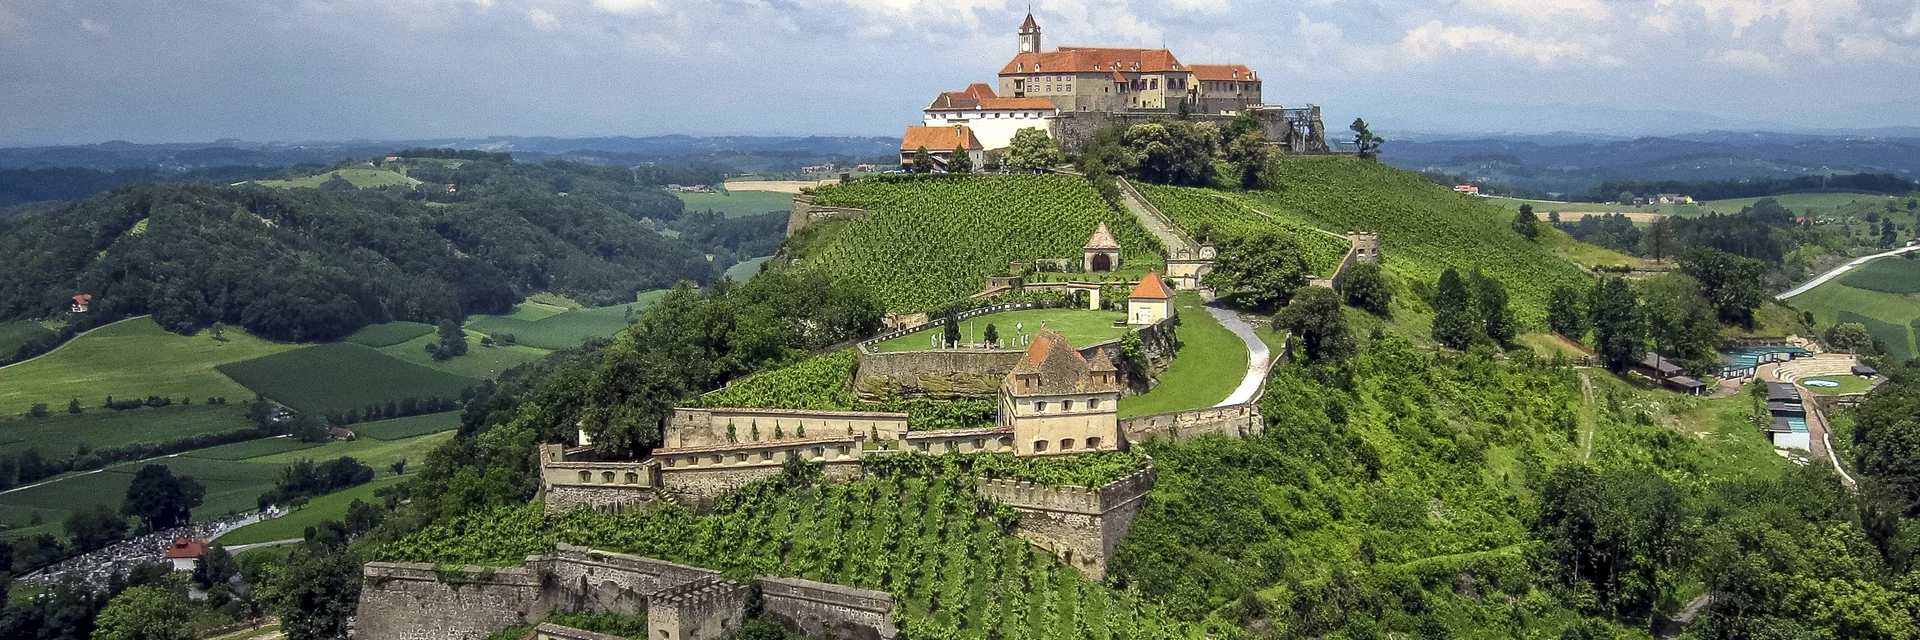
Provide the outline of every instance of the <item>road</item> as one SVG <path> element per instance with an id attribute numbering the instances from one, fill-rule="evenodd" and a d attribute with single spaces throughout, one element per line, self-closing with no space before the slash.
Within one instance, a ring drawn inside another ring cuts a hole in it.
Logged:
<path id="1" fill-rule="evenodd" d="M 141 315 L 113 322 L 79 333 L 47 352 L 22 361 L 6 365 L 0 366 L 0 370 L 26 364 L 55 353 L 82 337 L 93 332 L 125 322 L 148 317 L 147 315 Z"/>
<path id="2" fill-rule="evenodd" d="M 1886 252 L 1858 258 L 1819 276 L 1795 288 L 1776 296 L 1776 299 L 1785 300 L 1806 292 L 1846 272 L 1875 259 L 1897 255 L 1913 251 L 1920 250 L 1920 244 L 1896 249 Z"/>
<path id="3" fill-rule="evenodd" d="M 1240 385 L 1225 399 L 1214 406 L 1228 406 L 1249 402 L 1257 395 L 1267 375 L 1271 356 L 1270 351 L 1251 326 L 1233 311 L 1210 304 L 1205 307 L 1208 313 L 1245 342 L 1249 355 L 1248 368 Z"/>

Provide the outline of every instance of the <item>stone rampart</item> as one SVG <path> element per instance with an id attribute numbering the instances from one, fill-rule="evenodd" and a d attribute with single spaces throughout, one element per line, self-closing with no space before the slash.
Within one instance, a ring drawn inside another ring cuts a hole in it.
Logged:
<path id="1" fill-rule="evenodd" d="M 648 507 L 656 500 L 660 477 L 656 463 L 644 460 L 593 460 L 589 451 L 581 450 L 571 457 L 563 444 L 542 444 L 539 449 L 542 499 L 548 513 L 564 512 L 581 506 L 615 512 Z"/>
<path id="2" fill-rule="evenodd" d="M 1006 504 L 1021 514 L 1016 534 L 1051 550 L 1064 562 L 1092 579 L 1104 579 L 1107 566 L 1119 541 L 1124 538 L 1154 483 L 1154 472 L 1150 463 L 1147 469 L 1096 489 L 1041 485 L 1032 482 L 982 478 L 977 483 L 977 490 L 984 497 Z"/>
<path id="3" fill-rule="evenodd" d="M 1236 405 L 1134 417 L 1119 420 L 1119 428 L 1129 442 L 1137 444 L 1156 437 L 1180 441 L 1207 434 L 1218 434 L 1239 437 L 1250 437 L 1264 432 L 1264 422 L 1255 401 Z"/>
<path id="4" fill-rule="evenodd" d="M 845 480 L 859 475 L 859 462 L 868 434 L 861 433 L 856 435 L 769 442 L 747 442 L 696 448 L 664 448 L 654 450 L 652 459 L 661 465 L 662 491 L 681 499 L 705 505 L 724 493 L 778 474 L 789 456 L 823 464 L 825 475 L 834 480 Z"/>
<path id="5" fill-rule="evenodd" d="M 766 610 L 790 629 L 795 629 L 809 637 L 834 637 L 850 640 L 890 640 L 900 635 L 893 622 L 894 599 L 889 593 L 805 580 L 761 575 L 758 580 Z"/>
<path id="6" fill-rule="evenodd" d="M 877 353 L 864 350 L 858 355 L 859 365 L 855 376 L 854 391 L 864 399 L 877 400 L 891 396 L 948 398 L 996 398 L 1000 384 L 1022 355 L 1022 351 L 1010 349 L 958 349 Z"/>
<path id="7" fill-rule="evenodd" d="M 525 568 L 496 569 L 475 567 L 453 570 L 438 570 L 430 564 L 375 562 L 363 566 L 364 585 L 356 613 L 354 637 L 371 640 L 481 640 L 505 628 L 545 614 L 540 578 Z"/>
<path id="8" fill-rule="evenodd" d="M 783 438 L 799 440 L 807 436 L 816 438 L 838 436 L 864 435 L 881 440 L 895 440 L 907 430 L 907 414 L 900 413 L 734 408 L 676 408 L 668 420 L 663 439 L 666 448 L 710 447 L 751 442 L 757 436 L 762 441 L 774 441 L 776 432 Z"/>
<path id="9" fill-rule="evenodd" d="M 553 555 L 531 558 L 526 563 L 542 577 L 541 585 L 549 610 L 578 611 L 632 615 L 646 613 L 649 596 L 664 589 L 698 580 L 719 578 L 717 571 L 625 554 L 597 550 L 561 543 Z"/>
<path id="10" fill-rule="evenodd" d="M 706 578 L 689 582 L 658 592 L 650 598 L 647 617 L 648 637 L 659 640 L 698 640 L 723 638 L 730 630 L 739 628 L 743 624 L 750 593 L 748 586 L 715 578 Z"/>
<path id="11" fill-rule="evenodd" d="M 836 219 L 864 219 L 870 214 L 866 211 L 854 208 L 828 207 L 815 205 L 815 196 L 809 194 L 799 194 L 794 197 L 785 236 L 790 237 L 806 226 L 815 222 Z"/>
<path id="12" fill-rule="evenodd" d="M 543 623 L 536 626 L 532 631 L 530 640 L 628 640 L 628 639 L 551 623 Z"/>

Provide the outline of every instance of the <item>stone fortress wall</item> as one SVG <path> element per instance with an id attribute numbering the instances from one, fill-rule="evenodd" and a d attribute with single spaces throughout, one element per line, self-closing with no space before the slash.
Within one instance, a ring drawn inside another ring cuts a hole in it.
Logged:
<path id="1" fill-rule="evenodd" d="M 870 349 L 868 341 L 858 346 L 858 368 L 854 378 L 854 390 L 863 400 L 877 400 L 888 396 L 983 399 L 997 398 L 1001 383 L 1024 354 L 1022 349 L 956 349 L 876 353 Z M 1163 369 L 1171 363 L 1178 347 L 1175 338 L 1177 318 L 1168 318 L 1150 325 L 1134 328 L 1142 340 L 1142 347 L 1154 369 Z M 1089 360 L 1098 352 L 1104 351 L 1110 361 L 1118 365 L 1129 380 L 1144 381 L 1149 377 L 1128 369 L 1118 338 L 1088 345 L 1077 350 Z"/>
<path id="2" fill-rule="evenodd" d="M 505 628 L 537 620 L 553 612 L 647 614 L 649 639 L 698 640 L 713 638 L 741 624 L 751 589 L 760 588 L 766 610 L 791 627 L 816 636 L 831 630 L 843 638 L 886 640 L 899 637 L 892 622 L 893 600 L 887 593 L 798 579 L 763 576 L 746 585 L 723 580 L 717 571 L 635 556 L 561 544 L 553 554 L 527 557 L 522 567 L 441 569 L 422 563 L 369 563 L 363 568 L 364 584 L 352 636 L 357 640 L 481 640 Z M 602 636 L 557 625 L 543 625 L 534 635 L 569 640 L 597 640 Z"/>
<path id="3" fill-rule="evenodd" d="M 855 220 L 867 218 L 869 213 L 863 209 L 821 206 L 815 204 L 816 196 L 802 193 L 794 197 L 785 234 L 789 238 L 806 226 L 818 221 L 841 219 Z"/>
<path id="4" fill-rule="evenodd" d="M 1094 580 L 1103 580 L 1115 548 L 1126 534 L 1154 483 L 1154 471 L 1150 461 L 1146 469 L 1096 489 L 1045 485 L 1024 481 L 981 478 L 977 483 L 977 491 L 984 497 L 1006 504 L 1021 513 L 1015 534 L 1051 550 L 1064 562 Z"/>

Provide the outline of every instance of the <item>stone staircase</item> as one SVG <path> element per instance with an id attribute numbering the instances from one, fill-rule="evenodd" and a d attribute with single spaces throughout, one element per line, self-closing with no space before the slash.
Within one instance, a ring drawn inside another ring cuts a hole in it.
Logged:
<path id="1" fill-rule="evenodd" d="M 1782 382 L 1794 382 L 1802 379 L 1851 375 L 1851 368 L 1857 362 L 1853 355 L 1846 354 L 1822 354 L 1807 358 L 1800 358 L 1778 365 L 1775 374 Z"/>
<path id="2" fill-rule="evenodd" d="M 1200 245 L 1176 225 L 1168 216 L 1149 201 L 1128 181 L 1123 177 L 1116 177 L 1122 205 L 1131 213 L 1152 233 L 1161 241 L 1167 252 L 1169 259 L 1178 256 L 1184 251 L 1187 256 L 1200 256 Z"/>

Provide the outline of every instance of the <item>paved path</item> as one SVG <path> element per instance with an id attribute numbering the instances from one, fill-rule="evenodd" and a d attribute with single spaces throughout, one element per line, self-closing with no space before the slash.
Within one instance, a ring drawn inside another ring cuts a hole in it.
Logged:
<path id="1" fill-rule="evenodd" d="M 1191 255 L 1198 255 L 1199 248 L 1161 212 L 1140 194 L 1128 183 L 1122 179 L 1117 183 L 1122 204 L 1152 233 L 1162 242 L 1170 258 L 1185 250 Z"/>
<path id="2" fill-rule="evenodd" d="M 293 538 L 259 543 L 238 545 L 227 547 L 227 551 L 231 554 L 237 554 L 250 549 L 288 545 L 302 542 L 304 538 Z"/>
<path id="3" fill-rule="evenodd" d="M 1846 272 L 1873 260 L 1913 251 L 1920 250 L 1920 245 L 1897 248 L 1886 252 L 1858 258 L 1819 276 L 1795 288 L 1776 296 L 1776 299 L 1785 300 L 1806 292 Z"/>
<path id="4" fill-rule="evenodd" d="M 147 315 L 141 315 L 113 322 L 76 334 L 71 338 L 57 346 L 53 349 L 34 357 L 15 363 L 0 366 L 0 370 L 29 363 L 57 352 L 82 337 L 93 332 L 125 322 L 148 317 Z"/>
<path id="5" fill-rule="evenodd" d="M 1253 327 L 1233 311 L 1210 304 L 1205 307 L 1208 313 L 1245 342 L 1248 350 L 1248 369 L 1240 385 L 1225 399 L 1214 406 L 1227 406 L 1249 402 L 1257 395 L 1268 373 L 1271 355 L 1264 341 L 1259 338 Z"/>

